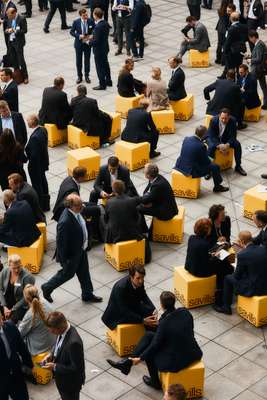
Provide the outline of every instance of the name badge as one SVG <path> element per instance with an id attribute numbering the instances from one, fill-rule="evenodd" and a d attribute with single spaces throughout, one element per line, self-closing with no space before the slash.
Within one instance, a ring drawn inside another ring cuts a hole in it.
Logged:
<path id="1" fill-rule="evenodd" d="M 16 282 L 14 285 L 16 287 L 21 287 L 21 283 Z"/>

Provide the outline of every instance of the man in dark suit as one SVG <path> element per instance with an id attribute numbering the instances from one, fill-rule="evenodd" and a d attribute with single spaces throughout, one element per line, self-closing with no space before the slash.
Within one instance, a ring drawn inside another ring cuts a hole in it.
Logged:
<path id="1" fill-rule="evenodd" d="M 151 113 L 146 111 L 149 105 L 149 101 L 146 99 L 141 99 L 138 108 L 131 109 L 129 110 L 126 124 L 121 136 L 121 139 L 130 142 L 135 143 L 150 142 L 150 158 L 154 158 L 160 155 L 161 153 L 156 151 L 158 141 L 159 133 L 153 121 Z"/>
<path id="2" fill-rule="evenodd" d="M 146 5 L 144 0 L 136 0 L 134 6 L 131 17 L 131 21 L 130 40 L 132 53 L 135 61 L 142 60 L 144 55 L 144 31 L 145 21 Z M 139 46 L 137 49 L 136 43 L 139 42 Z"/>
<path id="3" fill-rule="evenodd" d="M 89 42 L 89 37 L 92 33 L 95 24 L 93 19 L 88 17 L 87 9 L 82 8 L 79 11 L 80 18 L 77 18 L 73 23 L 71 28 L 70 33 L 74 38 L 75 36 L 74 46 L 76 54 L 76 64 L 77 74 L 78 78 L 76 82 L 78 84 L 82 82 L 82 76 L 83 78 L 82 69 L 82 62 L 84 56 L 84 69 L 85 81 L 90 84 L 91 80 L 89 79 L 90 67 L 91 46 Z"/>
<path id="4" fill-rule="evenodd" d="M 143 379 L 145 384 L 158 390 L 161 389 L 161 383 L 159 377 L 159 372 L 177 372 L 188 367 L 195 362 L 201 360 L 202 356 L 202 352 L 194 336 L 194 324 L 192 315 L 186 308 L 179 308 L 175 309 L 175 297 L 173 293 L 169 292 L 162 292 L 160 297 L 161 303 L 161 307 L 164 313 L 160 320 L 155 334 L 149 332 L 140 340 L 135 349 L 132 357 L 121 362 L 115 363 L 109 359 L 108 362 L 114 367 L 121 370 L 125 375 L 129 374 L 132 365 L 138 365 L 142 360 L 146 362 L 150 377 L 144 374 Z"/>
<path id="5" fill-rule="evenodd" d="M 182 63 L 182 59 L 178 57 L 171 57 L 168 61 L 169 65 L 172 70 L 172 74 L 168 84 L 168 94 L 169 100 L 177 101 L 182 99 L 186 97 L 187 95 L 184 84 L 185 82 L 185 75 L 183 70 L 181 69 L 180 64 Z"/>
<path id="6" fill-rule="evenodd" d="M 21 175 L 17 173 L 14 173 L 8 176 L 8 181 L 9 187 L 16 195 L 17 200 L 21 201 L 22 200 L 26 200 L 30 206 L 32 210 L 36 224 L 40 222 L 45 222 L 45 216 L 40 206 L 38 196 L 35 190 L 31 185 L 24 181 Z"/>
<path id="7" fill-rule="evenodd" d="M 50 211 L 50 199 L 47 179 L 45 174 L 49 167 L 48 142 L 47 132 L 45 128 L 39 125 L 39 119 L 37 115 L 33 114 L 27 118 L 28 127 L 33 130 L 25 149 L 26 154 L 29 161 L 28 166 L 28 170 L 31 181 L 33 187 L 36 191 L 38 195 L 40 204 L 43 211 Z"/>
<path id="8" fill-rule="evenodd" d="M 227 152 L 229 148 L 233 148 L 234 152 L 236 165 L 235 170 L 237 172 L 241 175 L 246 176 L 247 174 L 244 170 L 241 165 L 242 148 L 240 143 L 237 139 L 237 131 L 236 122 L 235 118 L 230 116 L 230 112 L 227 108 L 223 108 L 220 112 L 218 116 L 216 116 L 211 119 L 209 127 L 207 133 L 208 153 L 209 157 L 214 158 L 216 150 L 218 150 L 223 153 Z"/>
<path id="9" fill-rule="evenodd" d="M 29 204 L 24 200 L 20 201 L 16 200 L 16 197 L 12 190 L 7 189 L 3 193 L 3 201 L 6 208 L 6 211 L 2 220 L 2 224 L 0 224 L 0 243 L 10 246 L 21 247 L 26 247 L 31 245 L 37 240 L 40 235 L 40 231 L 36 225 L 33 213 L 31 208 Z"/>
<path id="10" fill-rule="evenodd" d="M 206 52 L 210 46 L 209 36 L 208 33 L 207 29 L 204 24 L 203 24 L 194 17 L 190 16 L 186 18 L 186 21 L 188 25 L 188 29 L 186 27 L 185 30 L 186 31 L 191 28 L 192 28 L 194 33 L 194 37 L 190 39 L 187 35 L 184 37 L 184 41 L 181 44 L 181 46 L 178 55 L 179 58 L 182 58 L 185 53 L 191 49 L 194 49 L 199 51 L 200 52 Z M 182 31 L 184 34 L 184 29 Z"/>
<path id="11" fill-rule="evenodd" d="M 125 188 L 125 194 L 130 197 L 138 196 L 137 191 L 130 178 L 130 173 L 127 167 L 121 165 L 118 158 L 114 156 L 110 156 L 107 164 L 100 167 L 100 169 L 94 184 L 94 188 L 90 194 L 90 202 L 97 203 L 98 199 L 107 199 L 113 196 L 112 188 L 112 184 L 115 180 L 119 180 L 124 182 Z"/>
<path id="12" fill-rule="evenodd" d="M 45 300 L 53 302 L 51 295 L 54 289 L 60 286 L 67 281 L 73 278 L 76 273 L 82 290 L 82 301 L 87 302 L 101 302 L 103 298 L 93 295 L 93 287 L 90 275 L 87 255 L 86 251 L 88 244 L 88 235 L 86 227 L 86 223 L 81 213 L 83 206 L 81 198 L 76 194 L 69 194 L 65 200 L 65 206 L 66 208 L 61 215 L 57 225 L 56 248 L 56 259 L 61 265 L 62 269 L 57 272 L 50 280 L 41 286 Z"/>
<path id="13" fill-rule="evenodd" d="M 54 15 L 58 9 L 60 14 L 61 20 L 61 30 L 71 29 L 70 28 L 67 24 L 66 19 L 66 2 L 63 0 L 49 0 L 50 5 L 50 9 L 44 24 L 44 26 L 43 30 L 45 33 L 49 33 L 49 27 Z"/>
<path id="14" fill-rule="evenodd" d="M 210 174 L 212 175 L 214 183 L 213 192 L 224 192 L 230 189 L 221 185 L 223 180 L 220 173 L 220 167 L 216 164 L 212 163 L 208 156 L 207 147 L 203 142 L 204 136 L 205 138 L 207 132 L 207 128 L 203 126 L 200 126 L 196 128 L 194 136 L 186 137 L 183 142 L 181 151 L 180 155 L 177 160 L 174 168 L 186 176 L 190 176 L 193 178 L 203 177 Z"/>
<path id="15" fill-rule="evenodd" d="M 56 385 L 62 400 L 79 400 L 82 386 L 85 382 L 85 368 L 83 342 L 75 327 L 71 326 L 64 316 L 61 312 L 56 311 L 50 313 L 47 318 L 46 323 L 49 331 L 57 336 L 57 340 L 55 346 L 52 351 L 43 361 L 43 368 L 53 371 Z"/>
<path id="16" fill-rule="evenodd" d="M 102 111 L 98 108 L 97 100 L 87 97 L 87 89 L 85 85 L 82 84 L 77 86 L 77 96 L 72 98 L 71 103 L 71 107 L 73 115 L 72 125 L 76 126 L 86 132 L 88 136 L 99 136 L 101 145 L 107 145 L 112 143 L 112 140 L 109 140 L 111 133 L 112 122 L 112 118 L 106 113 Z"/>
<path id="17" fill-rule="evenodd" d="M 93 14 L 95 25 L 91 39 L 91 44 L 93 48 L 94 55 L 97 74 L 99 81 L 99 85 L 93 88 L 93 90 L 105 90 L 107 86 L 112 86 L 112 82 L 110 72 L 110 68 L 108 60 L 109 46 L 108 40 L 109 34 L 109 26 L 108 22 L 103 19 L 104 12 L 99 8 L 95 8 Z"/>
<path id="18" fill-rule="evenodd" d="M 6 101 L 2 100 L 0 100 L 0 135 L 1 135 L 4 129 L 7 128 L 11 129 L 17 141 L 24 147 L 27 141 L 27 131 L 25 123 L 22 114 L 18 112 L 10 111 L 9 107 Z"/>
<path id="19" fill-rule="evenodd" d="M 260 230 L 259 234 L 255 237 L 254 236 L 252 240 L 254 245 L 262 245 L 266 247 L 267 247 L 267 212 L 263 210 L 256 210 L 253 216 L 253 220 L 255 224 Z"/>
<path id="20" fill-rule="evenodd" d="M 24 47 L 26 43 L 25 39 L 25 35 L 27 32 L 27 23 L 26 18 L 18 14 L 16 8 L 9 8 L 7 11 L 8 20 L 7 24 L 6 33 L 9 35 L 8 40 L 8 48 L 10 56 L 12 61 L 12 65 L 16 71 L 17 70 L 20 69 L 24 83 L 28 84 L 29 80 L 28 79 L 28 73 L 26 64 L 24 56 Z"/>
<path id="21" fill-rule="evenodd" d="M 122 278 L 114 284 L 112 289 L 107 307 L 102 316 L 102 320 L 109 329 L 115 329 L 117 325 L 125 323 L 130 324 L 144 323 L 144 325 L 150 328 L 155 328 L 157 324 L 155 316 L 156 309 L 146 292 L 144 285 L 145 271 L 144 267 L 137 265 L 129 267 L 129 275 Z"/>
<path id="22" fill-rule="evenodd" d="M 15 4 L 12 0 L 3 0 L 5 1 L 1 1 L 0 5 L 1 13 L 1 19 L 3 22 L 3 27 L 5 43 L 7 48 L 8 48 L 8 41 L 9 35 L 6 31 L 6 30 L 8 26 L 8 21 L 7 10 L 10 8 L 18 9 L 17 8 Z"/>
<path id="23" fill-rule="evenodd" d="M 263 69 L 264 63 L 265 54 L 267 54 L 267 48 L 264 42 L 259 39 L 259 35 L 257 31 L 249 31 L 248 36 L 249 40 L 253 45 L 253 49 L 251 55 L 251 72 L 256 78 L 259 82 L 261 89 L 263 93 L 263 102 L 262 109 L 267 110 L 267 87 L 265 74 Z"/>
<path id="24" fill-rule="evenodd" d="M 0 91 L 0 100 L 3 100 L 7 102 L 9 107 L 11 111 L 18 112 L 19 105 L 18 104 L 18 88 L 17 84 L 13 79 L 13 73 L 11 69 L 9 68 L 3 68 L 0 72 L 1 81 L 3 82 L 3 86 L 1 90 Z"/>
<path id="25" fill-rule="evenodd" d="M 15 324 L 10 321 L 4 321 L 1 312 L 0 314 L 0 361 L 1 359 L 0 368 L 0 379 L 1 383 L 0 388 L 0 396 L 1 400 L 15 399 L 24 400 L 29 400 L 29 396 L 22 369 L 22 364 L 32 369 L 33 367 L 31 356 Z"/>
<path id="26" fill-rule="evenodd" d="M 71 120 L 72 116 L 71 108 L 68 102 L 67 95 L 63 90 L 65 82 L 63 77 L 56 77 L 54 80 L 54 86 L 45 88 L 43 92 L 41 110 L 40 108 L 39 114 L 40 124 L 43 125 L 47 123 L 56 124 L 58 129 L 65 129 Z"/>
<path id="27" fill-rule="evenodd" d="M 260 246 L 253 243 L 252 234 L 248 231 L 241 231 L 239 234 L 239 239 L 238 243 L 241 248 L 243 248 L 237 255 L 237 265 L 233 274 L 228 275 L 224 278 L 223 301 L 223 306 L 214 305 L 215 311 L 226 314 L 232 314 L 231 306 L 234 291 L 237 294 L 247 297 L 258 296 L 263 296 L 267 295 L 267 272 L 266 268 L 267 262 L 267 250 L 266 246 Z"/>
<path id="28" fill-rule="evenodd" d="M 104 18 L 107 22 L 108 20 L 108 14 L 109 4 L 109 0 L 88 0 L 91 13 L 91 18 L 93 18 L 93 13 L 95 8 L 99 8 L 103 10 L 104 12 Z"/>
<path id="29" fill-rule="evenodd" d="M 235 83 L 235 74 L 234 70 L 229 70 L 227 73 L 227 79 L 217 79 L 216 81 L 204 88 L 204 97 L 208 102 L 206 112 L 208 114 L 214 115 L 218 115 L 222 108 L 226 108 L 230 110 L 230 114 L 236 118 L 238 125 L 238 129 L 244 129 L 248 126 L 243 123 L 244 107 L 242 100 L 240 87 Z M 212 91 L 216 91 L 212 99 L 210 99 L 210 94 Z"/>
<path id="30" fill-rule="evenodd" d="M 260 106 L 261 105 L 261 101 L 258 95 L 257 88 L 257 80 L 253 74 L 249 72 L 248 66 L 245 64 L 241 64 L 239 67 L 239 75 L 237 80 L 237 84 L 240 86 L 242 100 L 244 104 L 247 109 L 252 109 Z"/>

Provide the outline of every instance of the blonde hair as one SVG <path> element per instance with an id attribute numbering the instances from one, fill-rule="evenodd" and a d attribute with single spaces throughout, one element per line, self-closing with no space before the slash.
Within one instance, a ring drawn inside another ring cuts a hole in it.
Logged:
<path id="1" fill-rule="evenodd" d="M 9 256 L 8 259 L 8 266 L 11 263 L 13 263 L 17 265 L 17 264 L 21 264 L 21 258 L 20 256 L 16 254 L 13 254 Z"/>
<path id="2" fill-rule="evenodd" d="M 41 303 L 37 287 L 33 285 L 29 284 L 27 284 L 24 289 L 23 293 L 25 301 L 27 302 L 32 310 L 33 317 L 32 320 L 32 326 L 33 326 L 38 315 L 45 324 L 46 322 L 46 316 L 42 303 Z"/>

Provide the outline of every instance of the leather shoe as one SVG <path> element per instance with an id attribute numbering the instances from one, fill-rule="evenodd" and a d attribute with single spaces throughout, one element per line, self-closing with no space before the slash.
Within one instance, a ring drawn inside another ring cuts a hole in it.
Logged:
<path id="1" fill-rule="evenodd" d="M 93 90 L 106 90 L 106 88 L 99 85 L 100 86 L 93 87 Z"/>
<path id="2" fill-rule="evenodd" d="M 227 308 L 223 306 L 219 306 L 215 304 L 212 306 L 215 311 L 219 313 L 222 313 L 228 315 L 232 315 L 232 311 L 230 306 L 229 309 L 227 306 Z"/>
<path id="3" fill-rule="evenodd" d="M 243 176 L 247 176 L 247 174 L 244 169 L 240 166 L 236 167 L 235 166 L 235 171 L 241 175 Z"/>
<path id="4" fill-rule="evenodd" d="M 124 375 L 128 375 L 131 369 L 132 365 L 132 360 L 131 360 L 127 358 L 121 361 L 115 362 L 113 360 L 109 359 L 107 359 L 107 361 L 112 367 L 121 371 Z"/>
<path id="5" fill-rule="evenodd" d="M 82 78 L 78 78 L 76 81 L 76 84 L 80 84 L 82 82 Z"/>
<path id="6" fill-rule="evenodd" d="M 29 83 L 29 79 L 27 78 L 25 78 L 23 82 L 25 83 L 23 84 L 28 84 Z"/>
<path id="7" fill-rule="evenodd" d="M 85 302 L 89 302 L 98 303 L 103 301 L 103 298 L 98 296 L 95 296 L 94 294 L 91 296 L 86 298 L 82 298 L 82 301 Z"/>
<path id="8" fill-rule="evenodd" d="M 91 82 L 91 81 L 89 77 L 85 77 L 85 79 L 86 83 L 90 84 Z"/>
<path id="9" fill-rule="evenodd" d="M 113 85 L 112 81 L 108 82 L 105 84 L 109 87 L 112 87 Z"/>
<path id="10" fill-rule="evenodd" d="M 151 387 L 152 387 L 157 390 L 161 390 L 161 385 L 157 383 L 154 383 L 149 376 L 144 375 L 143 378 L 143 382 L 147 385 Z"/>
<path id="11" fill-rule="evenodd" d="M 50 292 L 49 292 L 44 289 L 44 285 L 41 285 L 42 293 L 43 291 L 43 296 L 49 303 L 53 303 L 53 300 L 51 296 Z"/>
<path id="12" fill-rule="evenodd" d="M 150 153 L 150 158 L 154 158 L 160 156 L 161 154 L 161 152 L 154 151 Z"/>
<path id="13" fill-rule="evenodd" d="M 229 188 L 227 187 L 221 186 L 223 185 L 217 185 L 219 186 L 215 186 L 213 189 L 213 192 L 217 193 L 220 192 L 224 192 L 229 191 Z"/>
<path id="14" fill-rule="evenodd" d="M 62 30 L 72 29 L 71 28 L 71 26 L 65 25 L 66 26 L 62 26 L 61 29 Z"/>
<path id="15" fill-rule="evenodd" d="M 267 179 L 267 174 L 262 174 L 261 177 L 263 179 Z"/>
<path id="16" fill-rule="evenodd" d="M 205 180 L 209 180 L 211 178 L 211 174 L 207 174 L 205 177 Z"/>
<path id="17" fill-rule="evenodd" d="M 49 33 L 50 32 L 48 28 L 44 27 L 43 30 L 45 33 Z"/>

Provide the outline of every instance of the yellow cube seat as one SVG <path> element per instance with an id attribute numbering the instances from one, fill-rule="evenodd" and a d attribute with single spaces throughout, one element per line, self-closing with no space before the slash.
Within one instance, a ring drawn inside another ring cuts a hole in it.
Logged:
<path id="1" fill-rule="evenodd" d="M 160 134 L 168 134 L 175 133 L 175 126 L 174 113 L 173 109 L 169 108 L 171 109 L 156 111 L 152 111 L 151 113 L 154 123 Z"/>
<path id="2" fill-rule="evenodd" d="M 188 94 L 185 98 L 177 101 L 170 101 L 170 104 L 175 114 L 175 120 L 187 121 L 188 120 L 193 116 L 194 108 L 194 97 L 192 94 Z"/>
<path id="3" fill-rule="evenodd" d="M 185 208 L 179 205 L 179 211 L 178 215 L 174 216 L 171 220 L 165 221 L 160 220 L 155 217 L 153 219 L 153 226 L 152 235 L 153 241 L 157 242 L 174 243 L 181 243 L 183 238 L 184 224 Z"/>
<path id="4" fill-rule="evenodd" d="M 250 322 L 252 324 L 257 327 L 267 324 L 267 296 L 261 296 L 245 297 L 239 295 L 237 302 L 237 310 L 239 315 Z"/>
<path id="5" fill-rule="evenodd" d="M 69 147 L 73 149 L 77 149 L 85 147 L 89 147 L 93 149 L 98 149 L 100 146 L 100 140 L 99 136 L 89 136 L 79 128 L 72 125 L 68 125 L 68 147 Z"/>
<path id="6" fill-rule="evenodd" d="M 189 399 L 202 397 L 204 388 L 204 377 L 205 369 L 203 361 L 199 361 L 194 363 L 188 367 L 176 373 L 168 372 L 160 372 L 160 378 L 162 385 L 163 391 L 166 391 L 170 385 L 175 384 L 180 384 L 184 387 L 187 394 L 187 398 Z"/>
<path id="7" fill-rule="evenodd" d="M 125 165 L 128 168 L 132 171 L 138 169 L 143 168 L 145 164 L 149 162 L 150 145 L 148 142 L 136 143 L 132 143 L 125 141 L 118 141 L 115 145 L 115 156 L 117 156 L 121 164 Z"/>
<path id="8" fill-rule="evenodd" d="M 204 125 L 208 130 L 209 126 L 211 119 L 215 116 L 208 114 L 206 114 L 205 117 Z"/>
<path id="9" fill-rule="evenodd" d="M 47 228 L 45 223 L 43 222 L 39 222 L 41 223 L 37 223 L 37 226 L 43 236 L 43 246 L 45 252 L 47 249 Z"/>
<path id="10" fill-rule="evenodd" d="M 48 352 L 44 352 L 34 356 L 32 356 L 32 361 L 34 366 L 32 370 L 33 375 L 35 378 L 37 383 L 43 385 L 48 383 L 52 380 L 53 376 L 53 372 L 49 370 L 41 367 L 40 364 L 49 353 Z"/>
<path id="11" fill-rule="evenodd" d="M 16 254 L 20 256 L 21 258 L 22 265 L 32 273 L 37 273 L 39 272 L 41 267 L 44 249 L 43 238 L 43 237 L 42 233 L 39 237 L 31 246 L 27 247 L 8 247 L 8 257 L 12 255 L 12 254 Z"/>
<path id="12" fill-rule="evenodd" d="M 48 135 L 48 146 L 50 147 L 54 147 L 67 142 L 67 129 L 65 129 L 59 130 L 55 124 L 46 124 L 44 125 L 47 131 Z"/>
<path id="13" fill-rule="evenodd" d="M 184 175 L 180 172 L 176 170 L 172 170 L 171 175 L 171 185 L 175 196 L 178 197 L 195 199 L 199 196 L 200 190 L 200 186 L 201 178 L 193 178 L 190 176 L 186 176 Z"/>
<path id="14" fill-rule="evenodd" d="M 187 308 L 192 308 L 200 306 L 214 303 L 216 284 L 216 275 L 211 276 L 202 278 L 193 276 L 183 267 L 175 267 L 174 272 L 174 292 L 178 300 Z"/>
<path id="15" fill-rule="evenodd" d="M 116 112 L 120 113 L 122 118 L 127 118 L 128 114 L 128 111 L 133 108 L 137 108 L 139 105 L 140 100 L 145 96 L 143 95 L 144 94 L 133 97 L 123 97 L 119 95 L 116 96 L 115 101 L 115 108 Z"/>
<path id="16" fill-rule="evenodd" d="M 255 187 L 251 188 L 244 192 L 243 203 L 244 212 L 244 217 L 251 219 L 253 218 L 254 211 L 261 210 L 267 211 L 267 192 L 263 193 L 259 192 L 263 187 L 262 185 L 256 185 Z"/>
<path id="17" fill-rule="evenodd" d="M 110 139 L 115 139 L 121 135 L 121 114 L 118 112 L 110 112 L 104 111 L 108 114 L 109 114 L 112 119 L 111 134 Z"/>
<path id="18" fill-rule="evenodd" d="M 260 120 L 261 112 L 261 105 L 259 105 L 259 106 L 252 109 L 248 109 L 245 107 L 244 117 L 244 121 L 251 122 L 258 122 Z"/>
<path id="19" fill-rule="evenodd" d="M 196 68 L 200 68 L 209 67 L 209 51 L 201 52 L 197 50 L 191 49 L 189 51 L 189 63 L 191 67 Z"/>
<path id="20" fill-rule="evenodd" d="M 89 147 L 83 147 L 83 148 L 67 151 L 67 163 L 68 175 L 72 175 L 74 168 L 78 166 L 86 168 L 87 172 L 85 180 L 91 180 L 95 179 L 98 174 L 100 167 L 100 155 L 95 151 Z"/>
<path id="21" fill-rule="evenodd" d="M 232 168 L 234 155 L 234 150 L 233 148 L 229 148 L 227 152 L 225 153 L 220 152 L 218 149 L 215 152 L 215 157 L 213 161 L 215 164 L 219 165 L 221 170 L 225 170 L 231 168 Z"/>
<path id="22" fill-rule="evenodd" d="M 108 343 L 112 346 L 119 356 L 131 355 L 140 339 L 144 336 L 145 332 L 144 325 L 142 324 L 119 324 L 114 330 L 108 329 L 106 333 Z"/>
<path id="23" fill-rule="evenodd" d="M 139 241 L 135 240 L 125 241 L 119 242 L 115 244 L 105 244 L 105 257 L 106 261 L 110 263 L 117 271 L 122 271 L 127 269 L 136 264 L 143 265 L 145 264 L 145 239 Z"/>

